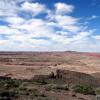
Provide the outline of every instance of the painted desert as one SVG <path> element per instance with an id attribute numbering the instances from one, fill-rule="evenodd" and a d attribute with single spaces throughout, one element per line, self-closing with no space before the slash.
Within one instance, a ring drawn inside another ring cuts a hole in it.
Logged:
<path id="1" fill-rule="evenodd" d="M 83 53 L 72 51 L 67 51 L 65 52 L 0 52 L 0 75 L 10 76 L 16 78 L 30 78 L 37 74 L 47 74 L 51 72 L 55 72 L 58 69 L 68 70 L 73 71 L 85 73 L 89 74 L 96 75 L 96 77 L 99 77 L 100 71 L 100 54 L 98 53 Z"/>
<path id="2" fill-rule="evenodd" d="M 67 51 L 63 52 L 0 52 L 0 90 L 1 88 L 0 94 L 1 98 L 0 100 L 95 100 L 97 95 L 100 93 L 100 54 L 98 53 L 89 53 L 70 51 Z"/>

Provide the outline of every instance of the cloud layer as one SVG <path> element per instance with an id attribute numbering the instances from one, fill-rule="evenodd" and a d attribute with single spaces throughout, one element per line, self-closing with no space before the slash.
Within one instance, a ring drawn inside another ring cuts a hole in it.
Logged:
<path id="1" fill-rule="evenodd" d="M 75 9 L 75 7 L 74 5 L 70 5 L 66 3 L 62 3 L 60 2 L 53 4 L 53 10 L 48 8 L 49 7 L 45 4 L 42 4 L 38 2 L 30 2 L 30 0 L 9 0 L 0 0 L 0 18 L 4 24 L 1 24 L 0 27 L 0 49 L 1 51 L 5 50 L 10 51 L 35 51 L 59 51 L 57 50 L 63 51 L 68 50 L 87 51 L 92 51 L 96 52 L 100 51 L 100 44 L 98 41 L 100 40 L 100 36 L 94 36 L 94 29 L 89 29 L 87 25 L 85 25 L 81 24 L 82 18 L 77 18 L 72 16 L 71 13 L 73 13 Z M 91 20 L 96 18 L 96 16 L 92 16 L 91 19 Z"/>

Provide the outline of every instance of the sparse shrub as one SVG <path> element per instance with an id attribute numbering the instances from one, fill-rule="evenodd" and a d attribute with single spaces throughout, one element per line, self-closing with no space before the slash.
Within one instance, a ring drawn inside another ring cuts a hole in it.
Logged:
<path id="1" fill-rule="evenodd" d="M 73 91 L 79 93 L 85 94 L 86 95 L 91 94 L 89 95 L 94 95 L 95 93 L 94 89 L 90 86 L 84 85 L 77 85 L 73 87 Z"/>
<path id="2" fill-rule="evenodd" d="M 49 84 L 44 80 L 37 80 L 34 82 L 41 84 L 39 85 L 44 85 Z"/>
<path id="3" fill-rule="evenodd" d="M 9 79 L 7 80 L 1 80 L 0 83 L 0 88 L 4 87 L 4 88 L 8 89 L 12 88 L 16 88 L 19 87 L 20 83 L 20 81 L 19 80 Z"/>
<path id="4" fill-rule="evenodd" d="M 28 89 L 25 87 L 19 87 L 19 90 L 22 91 L 26 91 Z"/>
<path id="5" fill-rule="evenodd" d="M 100 87 L 99 87 L 98 88 L 97 87 L 95 91 L 97 95 L 100 95 Z"/>
<path id="6" fill-rule="evenodd" d="M 68 85 L 59 85 L 53 84 L 49 84 L 48 87 L 47 85 L 45 89 L 48 91 L 53 90 L 63 90 L 68 91 L 69 90 L 67 86 Z"/>
<path id="7" fill-rule="evenodd" d="M 52 90 L 51 85 L 52 84 L 47 84 L 49 85 L 45 86 L 45 90 L 48 91 Z"/>
<path id="8" fill-rule="evenodd" d="M 3 90 L 5 91 L 1 91 L 0 93 L 0 97 L 1 99 L 0 100 L 13 100 L 14 97 L 16 97 L 16 93 L 13 91 Z"/>
<path id="9" fill-rule="evenodd" d="M 68 85 L 55 85 L 55 87 L 53 87 L 54 89 L 63 90 L 69 90 L 67 86 Z"/>
<path id="10" fill-rule="evenodd" d="M 44 80 L 43 80 L 39 82 L 42 84 L 40 85 L 44 85 L 48 83 Z"/>
<path id="11" fill-rule="evenodd" d="M 47 84 L 47 80 L 49 77 L 49 75 L 35 75 L 32 80 L 35 82 L 40 84 L 43 85 Z"/>

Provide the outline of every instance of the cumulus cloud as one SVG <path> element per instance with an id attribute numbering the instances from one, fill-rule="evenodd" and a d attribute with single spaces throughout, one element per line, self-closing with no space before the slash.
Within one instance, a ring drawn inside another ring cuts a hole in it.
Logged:
<path id="1" fill-rule="evenodd" d="M 10 3 L 9 0 L 0 0 L 0 16 L 16 16 L 16 11 L 17 13 L 18 8 L 16 4 L 17 3 L 12 0 L 10 0 Z"/>
<path id="2" fill-rule="evenodd" d="M 16 33 L 22 33 L 20 32 L 16 29 L 6 26 L 0 26 L 0 34 L 9 35 Z"/>
<path id="3" fill-rule="evenodd" d="M 71 16 L 65 16 L 57 15 L 56 17 L 55 15 L 55 20 L 61 25 L 72 25 L 76 23 L 77 22 L 77 18 L 75 18 Z"/>
<path id="4" fill-rule="evenodd" d="M 62 14 L 71 13 L 73 11 L 74 7 L 75 6 L 63 3 L 57 3 L 55 4 L 56 14 Z"/>
<path id="5" fill-rule="evenodd" d="M 14 16 L 16 17 L 6 17 L 5 20 L 6 21 L 10 24 L 18 24 L 16 25 L 24 23 L 26 20 L 18 16 Z"/>
<path id="6" fill-rule="evenodd" d="M 2 39 L 0 38 L 0 50 L 34 50 L 41 51 L 59 50 L 64 51 L 62 50 L 82 50 L 83 48 L 86 49 L 88 44 L 93 44 L 90 40 L 91 35 L 93 34 L 93 30 L 91 29 L 84 28 L 88 26 L 86 26 L 80 25 L 80 18 L 73 17 L 71 14 L 74 10 L 75 6 L 64 3 L 57 3 L 53 5 L 55 8 L 54 10 L 48 9 L 48 7 L 44 4 L 42 4 L 38 2 L 30 2 L 30 0 L 11 0 L 9 3 L 9 0 L 0 0 L 0 16 L 2 16 L 2 20 L 8 23 L 7 25 L 0 25 L 0 37 L 2 36 L 2 35 L 7 37 L 7 39 Z M 28 19 L 24 18 L 27 16 L 26 14 L 33 17 L 29 17 Z M 21 16 L 19 13 L 23 14 L 22 13 L 23 11 L 25 16 Z M 40 15 L 43 14 L 45 13 L 44 17 Z M 81 47 L 82 45 L 84 46 L 80 49 L 80 45 Z M 96 36 L 93 38 L 97 38 Z M 29 13 L 26 13 L 24 12 L 28 12 Z M 89 40 L 90 42 L 90 43 L 88 42 Z M 87 49 L 90 50 L 92 49 Z M 19 2 L 19 6 L 18 4 Z M 4 12 L 5 10 L 5 14 Z"/>
<path id="7" fill-rule="evenodd" d="M 22 10 L 24 10 L 28 12 L 32 12 L 33 17 L 34 16 L 40 13 L 46 12 L 46 8 L 45 5 L 38 3 L 39 2 L 33 3 L 26 2 L 22 4 Z"/>

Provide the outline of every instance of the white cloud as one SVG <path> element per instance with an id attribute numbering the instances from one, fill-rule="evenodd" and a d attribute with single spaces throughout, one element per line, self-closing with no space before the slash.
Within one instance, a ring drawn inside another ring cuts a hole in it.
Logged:
<path id="1" fill-rule="evenodd" d="M 6 17 L 5 19 L 8 23 L 13 24 L 18 24 L 16 25 L 24 23 L 26 20 L 18 16 L 14 17 Z"/>
<path id="2" fill-rule="evenodd" d="M 22 4 L 22 10 L 24 10 L 28 12 L 30 12 L 28 11 L 32 12 L 33 17 L 34 16 L 37 15 L 46 11 L 46 9 L 45 5 L 38 3 L 39 2 L 34 3 L 24 2 L 26 3 Z"/>
<path id="3" fill-rule="evenodd" d="M 98 18 L 98 16 L 94 15 L 92 15 L 91 18 L 94 19 Z"/>
<path id="4" fill-rule="evenodd" d="M 91 20 L 99 18 L 99 16 L 93 15 L 87 19 L 90 20 Z"/>
<path id="5" fill-rule="evenodd" d="M 7 40 L 0 40 L 0 45 L 5 45 L 6 42 L 7 44 Z"/>
<path id="6" fill-rule="evenodd" d="M 68 26 L 63 26 L 64 29 L 69 31 L 72 32 L 76 32 L 80 30 L 81 28 L 79 26 L 71 25 L 66 25 Z"/>
<path id="7" fill-rule="evenodd" d="M 74 6 L 72 5 L 67 4 L 63 3 L 56 3 L 55 6 L 56 10 L 56 14 L 64 14 L 72 12 L 74 8 Z"/>
<path id="8" fill-rule="evenodd" d="M 0 16 L 16 16 L 16 11 L 17 13 L 18 8 L 16 4 L 17 3 L 12 0 L 10 0 L 10 3 L 9 0 L 0 0 Z"/>
<path id="9" fill-rule="evenodd" d="M 55 20 L 59 23 L 57 24 L 64 25 L 69 25 L 76 24 L 78 19 L 71 16 L 67 16 L 57 15 L 59 16 L 55 16 Z"/>
<path id="10" fill-rule="evenodd" d="M 100 35 L 96 35 L 94 36 L 91 37 L 98 40 L 100 40 Z"/>
<path id="11" fill-rule="evenodd" d="M 9 35 L 9 38 L 13 33 L 13 35 L 20 34 L 24 33 L 19 30 L 15 28 L 13 28 L 9 26 L 0 26 L 0 34 L 5 35 Z"/>
<path id="12" fill-rule="evenodd" d="M 86 49 L 87 51 L 87 46 L 88 44 L 92 45 L 93 44 L 94 45 L 91 41 L 89 37 L 93 34 L 93 31 L 88 30 L 87 26 L 80 25 L 80 18 L 72 17 L 74 16 L 69 15 L 69 13 L 73 12 L 75 6 L 63 3 L 57 3 L 54 5 L 55 9 L 54 10 L 48 9 L 47 9 L 46 5 L 35 2 L 36 3 L 29 2 L 30 0 L 21 0 L 14 1 L 16 0 L 11 0 L 11 2 L 8 1 L 10 0 L 1 0 L 0 3 L 1 7 L 0 8 L 0 12 L 1 16 L 6 16 L 5 17 L 3 17 L 3 21 L 5 21 L 9 23 L 9 25 L 0 25 L 0 36 L 2 35 L 7 36 L 7 39 L 0 39 L 0 50 L 35 50 L 39 51 L 48 50 L 61 50 L 61 51 L 70 49 L 71 50 L 79 50 Z M 31 12 L 32 16 L 31 18 L 27 19 L 23 18 L 25 17 L 20 17 L 17 12 L 23 11 L 22 10 L 27 12 Z M 36 17 L 36 15 L 43 14 L 44 12 L 48 14 L 44 17 L 39 17 L 41 18 Z M 21 6 L 18 6 L 16 3 L 24 1 Z M 94 36 L 94 39 L 99 38 L 99 36 Z M 92 46 L 89 48 L 97 48 L 93 46 Z M 96 45 L 99 45 L 98 42 Z M 6 8 L 5 6 L 6 4 Z M 5 14 L 4 12 L 5 10 Z"/>
<path id="13" fill-rule="evenodd" d="M 30 0 L 12 0 L 18 2 L 18 3 L 23 2 L 25 2 L 28 1 L 26 2 L 31 1 L 31 0 Z M 32 0 L 33 1 L 34 1 L 36 0 Z"/>
<path id="14" fill-rule="evenodd" d="M 67 16 L 63 15 L 53 15 L 49 16 L 51 20 L 55 21 L 51 24 L 54 26 L 54 25 L 64 29 L 71 32 L 76 32 L 80 30 L 81 28 L 81 27 L 77 25 L 79 20 L 78 18 L 75 18 L 71 16 L 65 15 Z M 55 22 L 55 23 L 54 24 L 54 22 Z"/>
<path id="15" fill-rule="evenodd" d="M 76 41 L 86 38 L 92 34 L 92 31 L 87 31 L 89 32 L 81 32 L 77 34 L 77 35 L 73 37 L 72 41 Z"/>

